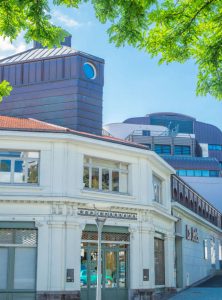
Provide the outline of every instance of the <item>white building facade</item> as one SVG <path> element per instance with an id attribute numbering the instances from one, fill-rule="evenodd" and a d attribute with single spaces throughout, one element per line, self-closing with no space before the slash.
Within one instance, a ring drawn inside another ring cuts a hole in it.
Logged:
<path id="1" fill-rule="evenodd" d="M 181 289 L 197 283 L 214 275 L 221 269 L 222 255 L 222 232 L 221 228 L 222 216 L 220 212 L 215 207 L 196 192 L 180 178 L 174 175 L 172 177 L 172 195 L 173 199 L 172 206 L 172 213 L 177 219 L 175 226 L 176 276 L 176 286 Z"/>
<path id="2" fill-rule="evenodd" d="M 30 119 L 22 127 L 18 118 L 13 129 L 8 125 L 0 131 L 0 282 L 0 300 L 63 299 L 77 299 L 88 300 L 95 299 L 97 272 L 97 232 L 95 220 L 95 212 L 107 216 L 102 235 L 102 299 L 136 299 L 141 296 L 147 299 L 158 290 L 174 289 L 176 284 L 175 271 L 175 246 L 174 225 L 177 218 L 171 215 L 171 199 L 170 174 L 175 171 L 155 153 L 135 144 L 76 132 Z"/>

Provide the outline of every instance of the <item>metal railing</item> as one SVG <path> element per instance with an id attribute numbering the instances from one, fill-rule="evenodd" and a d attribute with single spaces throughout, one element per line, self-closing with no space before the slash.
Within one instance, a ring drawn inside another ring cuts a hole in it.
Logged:
<path id="1" fill-rule="evenodd" d="M 222 215 L 220 211 L 218 210 L 211 204 L 195 191 L 186 183 L 179 177 L 173 174 L 171 178 L 171 188 L 172 200 L 177 202 L 181 204 L 187 208 L 219 228 L 222 228 Z"/>

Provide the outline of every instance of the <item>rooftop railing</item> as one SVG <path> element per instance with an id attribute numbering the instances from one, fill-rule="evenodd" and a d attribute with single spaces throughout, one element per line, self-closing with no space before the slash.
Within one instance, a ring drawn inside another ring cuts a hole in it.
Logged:
<path id="1" fill-rule="evenodd" d="M 185 138 L 194 139 L 196 135 L 192 134 L 181 133 L 173 132 L 168 130 L 162 131 L 157 131 L 147 130 L 143 129 L 145 130 L 135 130 L 130 133 L 125 139 L 128 140 L 132 141 L 134 137 L 164 137 L 181 138 Z M 147 135 L 143 133 L 147 131 L 151 132 Z"/>
<path id="2" fill-rule="evenodd" d="M 186 183 L 179 177 L 175 175 L 172 175 L 171 180 L 171 185 L 172 199 L 177 202 L 181 204 L 187 208 L 203 218 L 221 229 L 222 227 L 222 215 L 220 211 L 218 210 L 211 204 L 200 195 L 196 192 Z"/>

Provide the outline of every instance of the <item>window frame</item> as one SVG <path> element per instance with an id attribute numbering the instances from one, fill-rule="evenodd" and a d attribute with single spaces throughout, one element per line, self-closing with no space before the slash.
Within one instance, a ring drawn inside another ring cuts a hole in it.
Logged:
<path id="1" fill-rule="evenodd" d="M 156 203 L 158 203 L 162 205 L 163 203 L 163 181 L 159 176 L 154 173 L 153 173 L 152 177 L 153 191 L 153 201 Z M 159 185 L 158 192 L 159 190 L 158 195 L 159 200 L 157 200 L 155 196 L 156 196 L 155 189 L 155 184 L 158 184 Z"/>
<path id="2" fill-rule="evenodd" d="M 172 148 L 171 145 L 167 144 L 154 144 L 154 150 L 157 154 L 162 155 L 171 155 Z M 158 147 L 160 151 L 157 150 Z"/>
<path id="3" fill-rule="evenodd" d="M 33 150 L 27 149 L 29 150 L 19 149 L 0 149 L 0 165 L 2 160 L 9 160 L 11 164 L 10 169 L 10 182 L 1 182 L 1 179 L 0 181 L 0 185 L 15 185 L 22 186 L 26 185 L 31 186 L 38 186 L 40 182 L 40 151 L 38 150 Z M 33 160 L 37 161 L 38 166 L 37 171 L 38 169 L 38 179 L 36 183 L 30 182 L 28 182 L 28 162 L 34 161 Z M 25 176 L 25 182 L 15 182 L 15 162 L 17 161 L 21 161 L 25 162 L 25 168 L 24 172 Z M 1 154 L 2 152 L 15 153 L 22 153 L 22 151 L 24 155 L 23 157 L 15 156 L 13 157 L 9 155 L 8 157 L 7 155 L 3 156 Z M 32 158 L 27 157 L 27 152 L 31 152 L 38 153 L 38 158 Z"/>
<path id="4" fill-rule="evenodd" d="M 83 188 L 84 190 L 97 191 L 107 193 L 114 193 L 126 195 L 129 195 L 129 165 L 128 163 L 111 160 L 104 158 L 93 157 L 86 155 L 84 155 L 83 162 Z M 92 169 L 94 168 L 99 170 L 98 181 L 98 188 L 93 188 L 92 185 Z M 108 189 L 104 189 L 103 186 L 103 170 L 108 170 L 109 176 L 109 185 Z M 98 164 L 100 163 L 93 163 L 93 159 L 104 161 L 106 161 L 109 163 L 117 164 L 120 166 L 116 168 L 109 166 L 102 166 Z M 126 185 L 127 192 L 121 192 L 121 180 L 122 182 L 121 176 L 123 174 L 127 176 Z M 119 174 L 118 181 L 118 190 L 114 190 L 113 187 L 113 175 L 115 172 Z M 85 168 L 88 168 L 88 172 L 89 180 L 88 186 L 85 185 L 84 178 L 84 172 Z M 89 160 L 89 163 L 85 162 L 85 158 Z M 126 166 L 126 170 L 121 166 Z"/>
<path id="5" fill-rule="evenodd" d="M 187 145 L 174 145 L 174 155 L 185 156 L 191 156 L 191 146 Z"/>
<path id="6" fill-rule="evenodd" d="M 203 258 L 206 260 L 208 260 L 208 241 L 209 240 L 205 239 L 203 241 Z"/>

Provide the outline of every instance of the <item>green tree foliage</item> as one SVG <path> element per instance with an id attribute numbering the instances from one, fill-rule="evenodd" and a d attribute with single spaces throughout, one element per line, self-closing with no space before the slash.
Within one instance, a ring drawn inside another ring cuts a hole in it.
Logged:
<path id="1" fill-rule="evenodd" d="M 115 43 L 118 47 L 127 44 L 131 45 L 139 49 L 143 49 L 153 57 L 158 56 L 160 64 L 165 63 L 178 62 L 183 63 L 189 59 L 193 59 L 198 66 L 197 95 L 205 95 L 209 94 L 221 101 L 222 99 L 222 0 L 90 0 L 54 0 L 53 5 L 64 5 L 77 8 L 82 2 L 91 2 L 94 7 L 96 16 L 102 24 L 107 22 L 111 25 L 108 30 L 110 41 Z M 15 39 L 22 30 L 26 31 L 25 36 L 26 41 L 37 40 L 45 46 L 50 46 L 57 45 L 68 33 L 58 27 L 53 26 L 50 22 L 50 12 L 48 0 L 0 0 L 0 35 L 4 37 L 10 37 L 11 40 Z"/>

